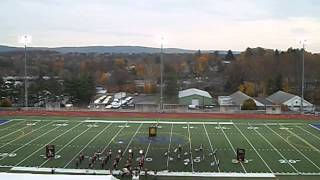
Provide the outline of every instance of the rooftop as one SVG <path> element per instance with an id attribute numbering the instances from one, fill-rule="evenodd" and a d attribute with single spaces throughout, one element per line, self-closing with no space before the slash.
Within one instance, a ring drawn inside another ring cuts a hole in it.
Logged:
<path id="1" fill-rule="evenodd" d="M 193 95 L 198 95 L 210 98 L 212 98 L 212 97 L 207 91 L 199 90 L 201 89 L 192 88 L 191 89 L 187 89 L 185 90 L 179 91 L 179 95 L 178 96 L 179 98 Z"/>

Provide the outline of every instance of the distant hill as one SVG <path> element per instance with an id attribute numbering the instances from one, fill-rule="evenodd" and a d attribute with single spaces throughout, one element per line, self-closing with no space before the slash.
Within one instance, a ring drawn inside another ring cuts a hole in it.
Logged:
<path id="1" fill-rule="evenodd" d="M 12 47 L 0 45 L 0 52 L 7 52 L 20 50 L 21 48 Z"/>
<path id="2" fill-rule="evenodd" d="M 54 48 L 42 47 L 32 47 L 28 49 L 37 50 L 49 50 L 56 51 L 62 53 L 69 53 L 73 52 L 78 53 L 119 53 L 132 54 L 149 53 L 151 54 L 156 53 L 160 53 L 160 48 L 149 47 L 137 46 L 85 46 L 81 47 L 58 47 Z M 164 52 L 167 53 L 173 54 L 184 53 L 194 53 L 198 50 L 194 50 L 175 48 L 164 48 Z M 20 51 L 24 49 L 20 47 L 13 47 L 0 45 L 0 52 L 5 52 Z M 217 50 L 200 50 L 203 52 L 209 53 L 213 53 Z M 219 55 L 223 55 L 227 53 L 227 51 L 223 50 L 218 50 L 219 54 Z M 237 51 L 233 51 L 234 54 L 239 54 L 241 53 Z"/>

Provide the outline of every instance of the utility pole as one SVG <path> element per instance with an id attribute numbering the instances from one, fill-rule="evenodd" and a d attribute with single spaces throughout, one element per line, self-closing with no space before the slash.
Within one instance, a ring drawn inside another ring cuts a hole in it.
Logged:
<path id="1" fill-rule="evenodd" d="M 163 110 L 163 37 L 161 37 L 161 50 L 160 59 L 161 63 L 160 64 L 160 112 L 164 111 Z"/>
<path id="2" fill-rule="evenodd" d="M 304 112 L 303 104 L 304 98 L 304 57 L 305 43 L 305 39 L 302 43 L 301 41 L 303 47 L 302 50 L 302 72 L 301 77 L 302 75 L 301 80 L 301 96 L 300 109 L 300 113 L 303 114 Z"/>

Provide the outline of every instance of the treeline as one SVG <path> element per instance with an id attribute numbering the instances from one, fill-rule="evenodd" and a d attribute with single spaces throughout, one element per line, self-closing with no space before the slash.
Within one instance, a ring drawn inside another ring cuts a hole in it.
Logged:
<path id="1" fill-rule="evenodd" d="M 266 96 L 278 90 L 282 90 L 296 94 L 300 94 L 301 80 L 301 50 L 289 48 L 287 51 L 282 51 L 259 48 L 248 48 L 239 55 L 234 55 L 230 49 L 226 55 L 222 55 L 218 53 L 203 53 L 200 51 L 194 54 L 164 54 L 164 67 L 165 95 L 171 99 L 171 97 L 176 97 L 178 90 L 185 88 L 194 87 L 204 89 L 210 92 L 214 95 L 226 95 L 239 89 L 252 96 Z M 84 53 L 69 53 L 65 54 L 49 51 L 30 51 L 28 54 L 28 74 L 33 76 L 44 77 L 42 76 L 58 77 L 64 81 L 63 89 L 58 92 L 69 90 L 68 93 L 76 93 L 70 89 L 86 88 L 79 86 L 85 84 L 80 80 L 84 78 L 93 83 L 86 83 L 91 87 L 97 85 L 104 86 L 110 92 L 124 91 L 131 92 L 154 93 L 159 93 L 160 73 L 160 54 L 106 54 Z M 306 96 L 309 101 L 320 103 L 320 94 L 319 90 L 320 78 L 320 55 L 305 52 L 305 76 Z M 0 53 L 0 76 L 23 76 L 23 59 L 24 55 L 23 52 Z M 83 101 L 89 100 L 84 98 Z"/>
<path id="2" fill-rule="evenodd" d="M 249 48 L 237 58 L 236 62 L 231 65 L 226 73 L 228 76 L 226 85 L 226 89 L 239 89 L 251 96 L 267 96 L 279 90 L 281 90 L 295 94 L 300 95 L 301 91 L 302 65 L 302 50 L 290 48 L 286 51 L 270 50 L 259 48 L 251 49 Z M 305 59 L 305 71 L 304 75 L 305 79 L 305 98 L 315 103 L 320 103 L 320 55 L 307 52 L 304 53 Z"/>

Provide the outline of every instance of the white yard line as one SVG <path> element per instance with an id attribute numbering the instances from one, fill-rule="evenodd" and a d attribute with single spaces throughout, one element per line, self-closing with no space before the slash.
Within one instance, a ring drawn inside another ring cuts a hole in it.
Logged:
<path id="1" fill-rule="evenodd" d="M 295 126 L 306 132 L 312 136 L 318 139 L 319 141 L 320 139 L 320 137 L 319 137 L 305 129 L 299 126 Z"/>
<path id="2" fill-rule="evenodd" d="M 150 139 L 145 153 L 145 157 L 147 157 L 148 152 L 152 141 L 151 137 Z M 158 119 L 156 126 L 157 127 L 159 123 L 159 121 Z"/>
<path id="3" fill-rule="evenodd" d="M 147 157 L 148 152 L 152 141 L 151 137 L 150 139 L 146 150 L 145 157 Z M 156 127 L 157 127 L 159 123 L 159 119 L 156 125 Z"/>
<path id="4" fill-rule="evenodd" d="M 141 126 L 139 126 L 134 134 L 127 145 L 124 151 L 123 150 L 123 155 L 124 155 L 129 148 L 131 144 L 131 143 L 136 135 L 139 131 L 143 124 L 142 122 L 140 125 Z M 122 156 L 119 161 L 119 163 L 122 159 Z"/>
<path id="5" fill-rule="evenodd" d="M 68 147 L 69 143 L 70 144 L 79 137 L 83 134 L 85 133 L 93 127 L 93 126 L 90 127 L 86 129 L 86 130 L 79 134 L 75 137 L 72 139 L 60 149 L 54 154 L 57 154 L 67 147 Z M 38 166 L 41 167 L 49 161 L 51 159 L 47 159 L 47 160 L 43 162 L 43 163 Z"/>
<path id="6" fill-rule="evenodd" d="M 246 140 L 250 145 L 259 157 L 264 163 L 271 173 L 273 173 L 272 169 L 271 169 L 264 159 L 263 159 L 259 153 L 253 145 L 249 140 L 243 133 L 236 125 L 235 123 L 234 126 L 241 134 Z"/>
<path id="7" fill-rule="evenodd" d="M 314 150 L 318 152 L 319 154 L 320 152 L 320 150 L 304 139 L 292 131 L 291 131 L 288 129 L 286 129 L 288 132 L 294 136 L 299 139 L 310 147 Z"/>
<path id="8" fill-rule="evenodd" d="M 15 126 L 19 125 L 25 121 L 23 121 L 13 124 L 11 124 L 4 128 L 2 129 L 1 127 L 0 131 L 4 130 L 8 130 L 7 129 L 12 127 Z M 13 120 L 8 120 L 10 121 L 4 124 L 6 124 L 12 121 Z M 2 125 L 4 125 L 3 123 Z"/>
<path id="9" fill-rule="evenodd" d="M 27 126 L 25 126 L 20 128 L 15 131 L 12 132 L 4 136 L 2 136 L 1 135 L 0 140 L 8 136 L 10 136 L 10 135 L 15 133 L 21 131 L 26 128 L 30 126 L 25 125 Z"/>
<path id="10" fill-rule="evenodd" d="M 134 138 L 139 131 L 143 124 L 141 123 L 139 127 L 138 127 L 136 131 L 130 140 L 126 148 L 123 152 L 124 155 L 125 153 L 129 148 L 129 147 L 131 144 Z"/>
<path id="11" fill-rule="evenodd" d="M 48 134 L 58 128 L 60 127 L 56 127 L 44 133 L 39 136 L 38 136 L 27 143 L 23 145 L 11 152 L 12 153 L 14 153 L 28 145 L 40 138 Z M 1 159 L 0 157 L 0 160 L 2 160 L 8 156 L 9 155 L 5 156 L 4 155 Z"/>
<path id="12" fill-rule="evenodd" d="M 257 126 L 258 125 L 262 126 L 266 125 L 271 126 L 286 125 L 303 125 L 303 123 L 283 123 L 279 122 L 281 123 L 251 123 L 251 125 Z M 244 123 L 243 125 L 245 125 Z"/>
<path id="13" fill-rule="evenodd" d="M 318 170 L 320 170 L 320 167 L 317 165 L 312 161 L 304 154 L 297 148 L 294 146 L 288 141 L 276 132 L 271 128 L 266 125 L 266 127 L 274 133 L 276 134 L 288 144 L 293 148 L 306 159 L 312 164 L 316 167 L 317 167 Z"/>
<path id="14" fill-rule="evenodd" d="M 214 150 L 213 151 L 213 147 L 210 139 L 206 128 L 204 123 L 203 126 L 207 137 L 210 145 L 211 150 L 212 154 Z M 216 154 L 213 154 L 215 160 L 216 166 L 217 164 L 217 159 Z M 217 168 L 220 173 L 220 170 L 219 165 Z"/>
<path id="15" fill-rule="evenodd" d="M 151 144 L 151 139 L 150 138 L 146 151 L 145 156 L 146 158 Z"/>
<path id="16" fill-rule="evenodd" d="M 125 127 L 128 123 L 125 124 L 125 125 L 121 127 L 119 131 L 115 134 L 109 142 L 104 148 L 102 151 L 103 152 L 105 152 L 106 151 L 108 147 L 120 133 Z"/>
<path id="17" fill-rule="evenodd" d="M 79 152 L 75 154 L 75 156 L 62 168 L 65 168 L 77 157 L 79 153 L 83 151 L 83 150 L 89 146 L 89 144 L 90 144 L 99 136 L 107 129 L 113 124 L 111 123 L 107 126 L 101 131 L 92 138 Z"/>
<path id="18" fill-rule="evenodd" d="M 143 124 L 156 124 L 154 123 L 161 124 L 180 124 L 184 125 L 188 123 L 191 124 L 199 125 L 206 124 L 212 124 L 217 125 L 218 123 L 224 125 L 231 125 L 234 123 L 232 122 L 227 121 L 225 122 L 210 122 L 192 121 L 188 122 L 184 121 L 178 121 L 174 122 L 170 121 L 143 121 L 133 120 L 123 121 L 103 120 L 84 120 L 84 122 L 94 122 L 109 123 L 113 122 L 114 123 L 125 123 L 138 124 L 142 123 Z"/>
<path id="19" fill-rule="evenodd" d="M 231 142 L 226 134 L 222 128 L 220 124 L 219 125 L 220 129 L 223 133 L 228 142 L 232 149 L 236 156 L 236 154 L 237 154 Z M 240 162 L 241 165 L 245 173 L 247 173 L 247 172 L 242 162 Z"/>
<path id="20" fill-rule="evenodd" d="M 75 128 L 82 124 L 82 123 L 83 122 L 79 123 L 66 131 L 53 139 L 46 144 L 41 147 L 36 151 L 35 151 L 25 158 L 19 162 L 15 165 L 13 166 L 17 166 L 19 165 L 32 156 L 41 150 L 43 150 L 44 147 L 46 147 L 46 145 L 51 143 L 55 141 L 57 139 L 69 132 Z"/>
<path id="21" fill-rule="evenodd" d="M 31 133 L 40 129 L 53 123 L 55 121 L 53 121 L 40 127 L 29 132 L 23 136 L 20 136 L 16 138 L 11 141 L 6 143 L 0 147 L 0 149 L 6 146 L 19 139 L 26 136 L 26 135 L 31 134 Z"/>
<path id="22" fill-rule="evenodd" d="M 172 136 L 173 124 L 171 124 L 171 128 L 170 137 L 169 144 L 167 152 L 167 169 L 169 172 L 169 165 L 170 151 L 172 139 Z"/>
<path id="23" fill-rule="evenodd" d="M 192 169 L 192 172 L 194 172 L 193 155 L 192 157 L 192 147 L 190 134 L 190 130 L 189 123 L 188 124 L 188 131 L 189 139 L 190 153 L 190 157 Z"/>
<path id="24" fill-rule="evenodd" d="M 252 129 L 261 137 L 275 150 L 282 158 L 288 162 L 287 157 L 286 159 L 282 153 L 280 153 L 280 151 L 276 148 L 275 147 L 268 139 L 265 139 L 267 138 L 260 133 L 260 132 L 255 129 Z M 300 173 L 291 163 L 287 163 L 298 173 Z M 251 126 L 250 123 L 249 125 Z"/>

